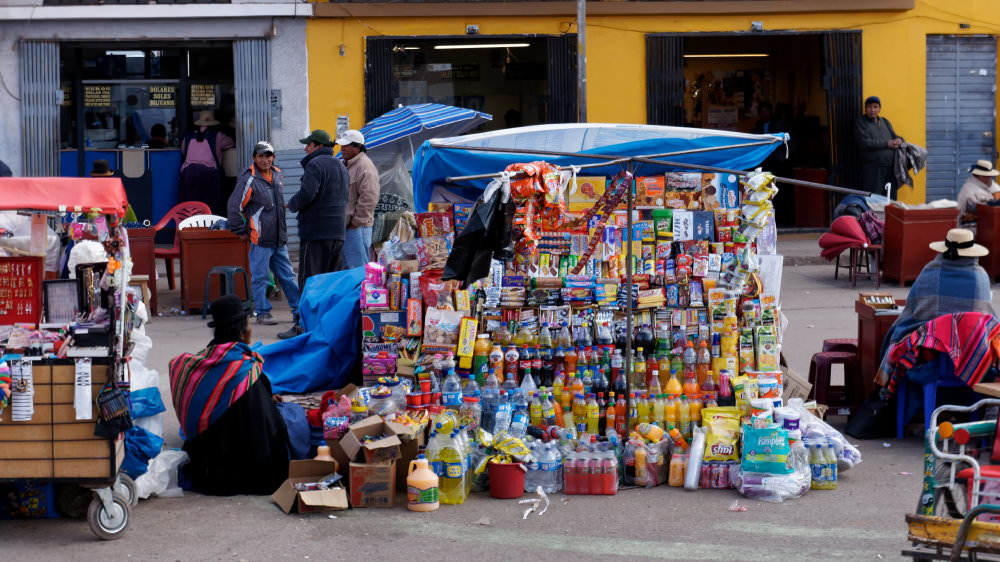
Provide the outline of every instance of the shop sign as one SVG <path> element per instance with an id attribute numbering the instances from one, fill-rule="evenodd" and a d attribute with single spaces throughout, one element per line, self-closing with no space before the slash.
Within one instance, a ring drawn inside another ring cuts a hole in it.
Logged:
<path id="1" fill-rule="evenodd" d="M 112 107 L 111 94 L 111 85 L 89 85 L 84 87 L 84 107 Z"/>
<path id="2" fill-rule="evenodd" d="M 173 108 L 175 105 L 175 87 L 170 85 L 154 85 L 149 87 L 149 96 L 148 107 L 166 107 Z"/>
<path id="3" fill-rule="evenodd" d="M 72 85 L 67 85 L 61 88 L 62 96 L 59 101 L 59 105 L 63 107 L 68 107 L 72 105 L 73 101 L 73 90 Z"/>
<path id="4" fill-rule="evenodd" d="M 213 107 L 216 105 L 215 92 L 215 84 L 192 84 L 190 87 L 190 102 L 192 106 L 199 107 Z"/>

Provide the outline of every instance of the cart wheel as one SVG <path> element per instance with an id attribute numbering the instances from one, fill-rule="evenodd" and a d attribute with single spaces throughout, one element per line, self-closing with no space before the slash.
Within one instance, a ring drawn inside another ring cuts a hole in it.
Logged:
<path id="1" fill-rule="evenodd" d="M 92 500 L 88 510 L 88 523 L 93 533 L 98 537 L 104 540 L 114 540 L 122 537 L 128 528 L 130 515 L 130 507 L 128 501 L 116 492 L 112 496 L 112 507 L 110 511 L 106 510 L 100 498 L 96 496 Z"/>
<path id="2" fill-rule="evenodd" d="M 113 491 L 119 494 L 126 499 L 130 506 L 134 506 L 138 504 L 138 499 L 137 490 L 135 482 L 127 473 L 120 472 L 114 486 Z"/>
<path id="3" fill-rule="evenodd" d="M 936 490 L 935 505 L 935 515 L 960 519 L 963 518 L 968 508 L 968 500 L 965 486 L 960 482 L 955 482 L 954 485 L 944 485 Z M 935 472 L 935 481 L 944 483 L 948 482 L 950 475 L 950 464 L 946 463 L 942 463 L 937 468 Z"/>

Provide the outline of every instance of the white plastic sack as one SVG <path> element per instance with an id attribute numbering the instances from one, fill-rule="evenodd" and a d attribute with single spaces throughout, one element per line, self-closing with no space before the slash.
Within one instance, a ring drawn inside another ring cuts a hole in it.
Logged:
<path id="1" fill-rule="evenodd" d="M 862 461 L 862 456 L 859 450 L 848 442 L 846 438 L 838 431 L 821 419 L 812 414 L 805 406 L 802 398 L 792 398 L 785 406 L 795 409 L 800 415 L 799 426 L 803 439 L 822 441 L 829 438 L 833 443 L 838 459 L 838 471 L 843 473 Z"/>
<path id="2" fill-rule="evenodd" d="M 80 264 L 97 263 L 102 263 L 107 262 L 108 258 L 103 245 L 98 242 L 91 240 L 81 240 L 74 245 L 70 252 L 68 262 L 68 266 L 70 278 L 75 278 L 76 265 Z"/>
<path id="3" fill-rule="evenodd" d="M 132 421 L 135 425 L 142 428 L 159 437 L 163 437 L 163 412 L 155 415 L 136 418 Z"/>
<path id="4" fill-rule="evenodd" d="M 14 233 L 13 237 L 0 237 L 0 255 L 18 255 L 29 250 L 31 237 L 31 215 L 20 215 L 15 211 L 2 211 L 0 215 L 0 227 Z M 58 271 L 60 252 L 60 245 L 59 236 L 50 228 L 46 227 L 46 244 L 45 271 Z"/>
<path id="5" fill-rule="evenodd" d="M 131 335 L 134 346 L 131 355 L 131 359 L 130 366 L 134 367 L 137 364 L 144 364 L 152 347 L 152 339 L 143 332 L 133 330 Z"/>
<path id="6" fill-rule="evenodd" d="M 153 495 L 160 497 L 183 497 L 183 492 L 177 483 L 178 479 L 177 472 L 179 467 L 189 461 L 189 455 L 184 451 L 176 449 L 164 450 L 149 462 L 148 469 L 146 473 L 138 477 L 135 481 L 138 498 L 147 499 Z"/>

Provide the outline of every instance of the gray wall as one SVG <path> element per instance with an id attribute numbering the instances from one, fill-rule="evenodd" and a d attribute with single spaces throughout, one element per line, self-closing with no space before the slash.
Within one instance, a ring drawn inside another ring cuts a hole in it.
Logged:
<path id="1" fill-rule="evenodd" d="M 269 18 L 252 18 L 199 20 L 138 20 L 110 25 L 89 21 L 21 21 L 0 23 L 0 148 L 0 159 L 7 163 L 17 176 L 22 173 L 21 121 L 19 97 L 17 41 L 23 39 L 77 41 L 106 41 L 136 39 L 161 40 L 187 40 L 251 38 L 269 37 L 272 42 L 271 87 L 282 90 L 282 127 L 272 131 L 272 140 L 279 149 L 300 147 L 297 141 L 308 132 L 308 95 L 307 56 L 305 38 L 306 18 Z M 31 0 L 0 0 L 0 6 L 23 5 Z"/>

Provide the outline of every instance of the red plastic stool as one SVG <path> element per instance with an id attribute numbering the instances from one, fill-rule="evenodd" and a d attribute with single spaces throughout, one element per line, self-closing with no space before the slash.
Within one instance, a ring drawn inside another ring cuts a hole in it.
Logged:
<path id="1" fill-rule="evenodd" d="M 824 339 L 822 351 L 824 352 L 837 351 L 848 352 L 857 354 L 858 348 L 858 340 L 855 338 L 829 338 L 831 339 Z"/>
<path id="2" fill-rule="evenodd" d="M 971 509 L 975 498 L 975 491 L 973 487 L 973 480 L 974 472 L 971 466 L 956 472 L 956 480 L 967 480 L 967 492 L 968 508 Z M 980 465 L 980 474 L 981 478 L 1000 479 L 1000 465 Z M 989 503 L 996 503 L 997 497 L 993 494 L 988 494 L 981 498 L 976 504 Z M 984 485 L 986 481 L 980 479 L 980 486 Z M 981 488 L 980 492 L 984 491 Z"/>
<path id="3" fill-rule="evenodd" d="M 814 354 L 811 361 L 809 371 L 809 382 L 813 385 L 811 395 L 820 404 L 825 404 L 831 408 L 830 413 L 837 415 L 847 415 L 863 401 L 864 385 L 861 372 L 859 356 L 855 353 L 843 351 L 825 351 Z M 844 386 L 832 386 L 830 381 L 831 377 L 831 367 L 835 364 L 844 364 Z"/>

